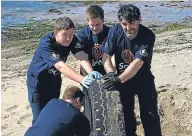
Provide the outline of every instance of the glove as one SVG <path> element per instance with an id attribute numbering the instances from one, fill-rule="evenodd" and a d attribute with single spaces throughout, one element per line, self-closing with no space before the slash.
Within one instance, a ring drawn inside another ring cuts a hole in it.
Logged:
<path id="1" fill-rule="evenodd" d="M 103 77 L 103 75 L 96 71 L 92 71 L 94 72 L 90 72 L 89 75 L 93 77 L 95 80 L 99 79 Z"/>
<path id="2" fill-rule="evenodd" d="M 111 77 L 109 79 L 105 80 L 104 81 L 102 85 L 100 86 L 103 88 L 109 90 L 107 91 L 112 91 L 113 90 L 121 84 L 121 79 L 120 81 L 119 77 L 115 76 Z"/>
<path id="3" fill-rule="evenodd" d="M 110 79 L 108 78 L 115 77 L 116 76 L 117 78 L 117 74 L 114 72 L 110 72 L 106 74 L 105 74 L 103 78 L 105 80 Z"/>
<path id="4" fill-rule="evenodd" d="M 89 88 L 90 84 L 91 85 L 94 80 L 95 82 L 95 80 L 92 76 L 88 75 L 86 75 L 83 79 L 81 83 L 82 86 L 86 88 Z"/>

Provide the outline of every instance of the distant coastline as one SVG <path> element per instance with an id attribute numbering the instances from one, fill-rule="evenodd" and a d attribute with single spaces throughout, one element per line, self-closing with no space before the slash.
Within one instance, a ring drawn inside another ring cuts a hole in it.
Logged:
<path id="1" fill-rule="evenodd" d="M 28 23 L 28 22 L 35 21 L 50 20 L 54 20 L 59 17 L 67 16 L 73 19 L 76 24 L 82 24 L 86 23 L 85 12 L 87 6 L 95 2 L 86 1 L 80 2 L 67 2 L 35 1 L 2 1 L 1 4 L 2 16 L 1 21 L 2 23 L 1 28 L 6 28 L 11 26 L 15 26 Z M 180 23 L 183 19 L 192 17 L 192 2 L 183 1 L 173 2 L 158 1 L 148 2 L 103 2 L 97 1 L 96 3 L 103 7 L 105 11 L 105 21 L 113 23 L 118 21 L 116 16 L 119 5 L 127 3 L 137 5 L 141 10 L 143 22 L 145 25 L 149 25 L 153 24 L 160 25 L 167 23 L 167 22 L 172 23 Z"/>

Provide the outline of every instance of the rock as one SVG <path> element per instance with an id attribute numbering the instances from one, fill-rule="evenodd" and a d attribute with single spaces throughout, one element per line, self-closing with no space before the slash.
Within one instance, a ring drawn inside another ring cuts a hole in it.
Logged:
<path id="1" fill-rule="evenodd" d="M 160 6 L 164 6 L 164 3 L 163 3 L 161 4 L 160 5 Z"/>
<path id="2" fill-rule="evenodd" d="M 63 13 L 59 10 L 55 9 L 50 9 L 49 12 L 53 13 L 57 13 L 61 14 Z"/>

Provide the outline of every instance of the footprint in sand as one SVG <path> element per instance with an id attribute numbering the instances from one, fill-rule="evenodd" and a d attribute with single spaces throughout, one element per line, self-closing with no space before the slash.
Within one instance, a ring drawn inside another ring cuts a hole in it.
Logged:
<path id="1" fill-rule="evenodd" d="M 6 111 L 9 112 L 17 108 L 18 106 L 19 105 L 14 105 L 14 106 L 7 108 Z"/>
<path id="2" fill-rule="evenodd" d="M 13 116 L 19 113 L 14 112 L 11 112 L 10 115 L 11 116 Z"/>
<path id="3" fill-rule="evenodd" d="M 1 129 L 2 131 L 8 128 L 8 124 L 5 124 L 1 126 Z"/>
<path id="4" fill-rule="evenodd" d="M 163 85 L 159 87 L 158 88 L 158 94 L 162 92 L 164 92 L 168 91 L 171 87 L 171 85 L 169 84 L 165 84 L 167 85 Z"/>
<path id="5" fill-rule="evenodd" d="M 3 136 L 9 136 L 15 132 L 11 132 L 6 134 L 0 135 Z"/>
<path id="6" fill-rule="evenodd" d="M 4 113 L 1 117 L 2 120 L 5 119 L 9 118 L 9 115 L 5 114 Z"/>
<path id="7" fill-rule="evenodd" d="M 32 114 L 26 114 L 22 116 L 21 116 L 17 122 L 17 124 L 21 124 L 24 120 L 32 116 L 30 115 Z"/>

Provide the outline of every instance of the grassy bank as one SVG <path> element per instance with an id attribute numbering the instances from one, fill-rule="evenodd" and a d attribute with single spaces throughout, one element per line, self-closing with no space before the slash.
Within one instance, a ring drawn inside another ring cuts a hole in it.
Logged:
<path id="1" fill-rule="evenodd" d="M 183 29 L 192 28 L 192 26 L 181 24 L 168 24 L 168 25 L 162 28 L 159 28 L 155 29 L 157 28 L 152 28 L 152 30 L 155 34 L 159 34 L 167 31 L 172 31 L 179 30 Z"/>
<path id="2" fill-rule="evenodd" d="M 2 44 L 2 58 L 10 58 L 19 56 L 24 55 L 30 55 L 35 51 L 33 50 L 37 47 L 39 40 L 39 38 L 45 34 L 53 30 L 53 22 L 51 22 L 46 20 L 42 22 L 32 22 L 25 25 L 14 27 L 9 28 L 4 31 L 6 32 L 3 32 L 4 38 Z M 189 28 L 192 28 L 192 26 L 185 25 L 181 24 L 170 24 L 168 25 L 160 28 L 152 28 L 153 31 L 157 34 L 162 33 L 166 31 L 171 31 Z M 77 31 L 83 27 L 85 26 L 82 26 L 78 25 L 76 28 L 76 32 Z"/>

